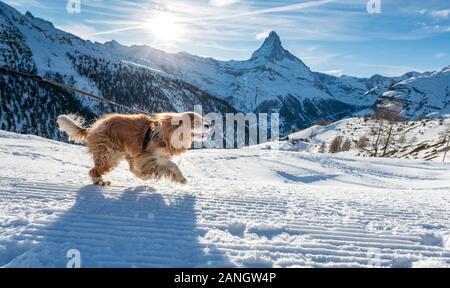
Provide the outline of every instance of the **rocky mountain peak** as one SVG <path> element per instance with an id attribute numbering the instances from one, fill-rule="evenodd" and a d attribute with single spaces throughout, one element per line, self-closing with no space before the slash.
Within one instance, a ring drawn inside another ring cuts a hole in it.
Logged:
<path id="1" fill-rule="evenodd" d="M 261 47 L 252 54 L 251 60 L 254 60 L 260 58 L 264 58 L 270 60 L 279 60 L 284 57 L 286 53 L 290 53 L 287 51 L 282 47 L 281 40 L 278 34 L 274 31 L 272 31 L 269 35 L 264 41 Z"/>
<path id="2" fill-rule="evenodd" d="M 259 62 L 263 63 L 270 62 L 277 62 L 282 61 L 287 59 L 288 60 L 295 63 L 295 65 L 299 64 L 303 68 L 309 71 L 309 69 L 300 59 L 293 55 L 287 50 L 282 46 L 281 40 L 279 36 L 275 31 L 271 31 L 268 37 L 264 41 L 261 47 L 253 53 L 251 59 L 250 57 L 250 62 Z"/>

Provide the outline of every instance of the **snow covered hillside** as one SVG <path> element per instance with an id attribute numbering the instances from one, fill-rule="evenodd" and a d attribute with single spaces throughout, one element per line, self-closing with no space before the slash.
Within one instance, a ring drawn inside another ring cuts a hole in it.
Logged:
<path id="1" fill-rule="evenodd" d="M 417 119 L 431 113 L 437 113 L 441 114 L 450 113 L 450 66 L 437 71 L 426 73 L 409 78 L 394 85 L 387 91 L 382 94 L 376 104 L 381 107 L 386 107 L 391 110 L 395 110 L 399 115 L 408 119 Z"/>
<path id="2" fill-rule="evenodd" d="M 0 131 L 0 267 L 65 267 L 69 260 L 65 255 L 70 248 L 81 252 L 81 267 L 215 267 L 219 266 L 278 267 L 304 266 L 309 267 L 450 267 L 450 205 L 449 164 L 410 160 L 363 158 L 253 149 L 231 150 L 194 150 L 177 160 L 189 181 L 185 187 L 163 182 L 144 182 L 134 178 L 124 165 L 110 175 L 112 187 L 97 187 L 90 184 L 87 172 L 91 163 L 84 147 L 70 145 L 41 138 Z"/>
<path id="3" fill-rule="evenodd" d="M 84 40 L 78 37 L 55 28 L 52 23 L 33 16 L 30 12 L 23 15 L 13 8 L 0 1 L 0 65 L 20 71 L 39 75 L 104 97 L 118 103 L 148 112 L 187 111 L 193 110 L 194 105 L 202 105 L 204 111 L 234 112 L 236 110 L 223 100 L 217 98 L 181 80 L 177 80 L 144 67 L 135 65 L 130 59 L 109 50 L 105 45 Z M 79 114 L 88 119 L 92 119 L 105 113 L 116 112 L 124 112 L 113 107 L 76 94 L 9 73 L 2 71 L 0 73 L 0 129 L 23 133 L 29 133 L 53 139 L 63 139 L 56 128 L 55 120 L 58 115 L 74 113 Z"/>
<path id="4" fill-rule="evenodd" d="M 298 132 L 291 134 L 278 143 L 271 143 L 261 144 L 257 146 L 263 149 L 269 149 L 278 144 L 282 150 L 289 151 L 305 151 L 313 153 L 329 153 L 333 141 L 338 137 L 341 139 L 340 150 L 332 152 L 350 156 L 378 156 L 395 158 L 418 159 L 438 161 L 442 162 L 450 134 L 450 118 L 434 119 L 424 119 L 416 121 L 409 121 L 393 123 L 391 131 L 391 124 L 385 120 L 375 120 L 370 118 L 356 117 L 341 120 L 324 126 L 316 125 Z M 448 153 L 446 161 L 450 161 L 450 153 Z"/>

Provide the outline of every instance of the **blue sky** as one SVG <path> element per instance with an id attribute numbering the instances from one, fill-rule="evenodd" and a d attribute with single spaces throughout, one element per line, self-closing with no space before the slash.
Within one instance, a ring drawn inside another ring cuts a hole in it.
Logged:
<path id="1" fill-rule="evenodd" d="M 23 12 L 30 11 L 36 16 L 49 20 L 59 28 L 84 38 L 101 42 L 115 40 L 125 45 L 144 44 L 171 52 L 186 51 L 193 54 L 224 60 L 234 59 L 239 60 L 248 59 L 253 51 L 258 48 L 269 31 L 274 30 L 281 36 L 284 47 L 300 58 L 313 70 L 339 75 L 368 76 L 375 74 L 394 76 L 410 71 L 430 71 L 450 65 L 450 0 L 381 0 L 381 13 L 369 14 L 366 7 L 369 0 L 307 0 L 301 1 L 189 0 L 81 0 L 81 13 L 69 14 L 66 9 L 67 0 L 2 0 Z"/>

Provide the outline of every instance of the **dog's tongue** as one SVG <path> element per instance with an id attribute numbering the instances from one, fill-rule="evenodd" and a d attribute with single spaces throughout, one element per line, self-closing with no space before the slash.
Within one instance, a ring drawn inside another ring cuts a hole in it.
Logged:
<path id="1" fill-rule="evenodd" d="M 200 134 L 195 134 L 194 137 L 194 139 L 200 140 L 204 140 L 206 138 L 206 134 L 204 133 L 198 133 Z"/>

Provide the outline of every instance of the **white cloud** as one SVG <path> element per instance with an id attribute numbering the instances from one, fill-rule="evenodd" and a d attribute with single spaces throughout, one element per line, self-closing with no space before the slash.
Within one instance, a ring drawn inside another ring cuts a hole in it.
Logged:
<path id="1" fill-rule="evenodd" d="M 75 35 L 85 40 L 89 40 L 101 42 L 105 42 L 106 40 L 107 39 L 97 36 L 95 36 L 97 31 L 92 25 L 87 25 L 80 23 L 71 22 L 67 22 L 63 24 L 56 25 L 56 28 Z"/>
<path id="2" fill-rule="evenodd" d="M 257 40 L 261 40 L 267 38 L 272 30 L 271 29 L 267 29 L 257 34 L 256 37 Z"/>
<path id="3" fill-rule="evenodd" d="M 298 11 L 321 6 L 326 4 L 333 3 L 339 0 L 318 0 L 316 1 L 310 1 L 279 6 L 263 9 L 258 9 L 251 11 L 246 11 L 244 12 L 216 17 L 214 19 L 218 20 L 227 19 L 239 18 L 247 16 L 252 16 L 257 15 L 277 13 L 288 12 Z"/>
<path id="4" fill-rule="evenodd" d="M 380 64 L 359 63 L 355 63 L 354 66 L 362 67 L 367 69 L 368 68 L 373 68 L 379 71 L 383 71 L 383 75 L 388 76 L 397 76 L 402 75 L 408 72 L 420 70 L 409 66 L 388 65 Z"/>
<path id="5" fill-rule="evenodd" d="M 338 69 L 332 69 L 334 70 L 325 71 L 322 73 L 328 74 L 340 76 L 344 74 L 342 73 L 345 71 Z"/>
<path id="6" fill-rule="evenodd" d="M 135 11 L 133 19 L 140 23 L 140 18 L 145 23 L 144 19 L 148 19 L 162 11 L 172 14 L 178 18 L 179 22 L 190 27 L 190 38 L 194 38 L 201 35 L 204 40 L 227 40 L 231 39 L 235 40 L 252 34 L 255 35 L 255 27 L 273 27 L 274 30 L 282 30 L 284 34 L 289 34 L 290 30 L 295 30 L 295 35 L 301 39 L 331 39 L 353 37 L 355 36 L 342 36 L 343 25 L 346 20 L 339 18 L 332 18 L 324 16 L 298 15 L 293 16 L 289 15 L 283 15 L 283 12 L 290 12 L 310 9 L 334 2 L 339 0 L 326 0 L 306 1 L 292 4 L 269 7 L 252 4 L 239 5 L 235 7 L 231 5 L 219 8 L 211 5 L 200 5 L 192 3 L 192 1 L 180 0 L 173 1 L 153 0 L 159 4 L 158 8 L 150 7 L 141 11 Z M 128 25 L 118 22 L 117 25 L 109 25 L 107 30 L 97 32 L 91 35 L 103 35 L 121 33 L 133 30 L 141 30 L 145 28 L 144 24 Z M 331 27 L 326 31 L 318 30 L 313 27 L 322 27 L 324 25 Z M 240 33 L 239 38 L 234 35 L 227 35 L 229 31 Z M 266 14 L 280 13 L 279 17 L 271 17 Z M 300 21 L 302 22 L 302 28 L 295 24 Z"/>
<path id="7" fill-rule="evenodd" d="M 448 18 L 450 14 L 450 9 L 443 9 L 445 10 L 440 10 L 432 11 L 431 10 L 430 15 L 436 18 Z"/>
<path id="8" fill-rule="evenodd" d="M 435 18 L 439 18 L 444 19 L 449 18 L 450 14 L 450 9 L 437 10 L 421 9 L 422 10 L 417 10 L 416 12 L 422 15 L 429 15 Z"/>
<path id="9" fill-rule="evenodd" d="M 438 53 L 437 53 L 433 56 L 437 59 L 442 59 L 446 57 L 447 55 L 446 53 L 440 52 Z"/>
<path id="10" fill-rule="evenodd" d="M 309 47 L 305 47 L 304 50 L 308 52 L 312 52 L 316 51 L 321 47 L 315 46 L 307 46 Z"/>
<path id="11" fill-rule="evenodd" d="M 236 3 L 240 1 L 241 0 L 210 0 L 209 3 L 210 5 L 218 7 L 222 7 L 231 5 Z"/>
<path id="12" fill-rule="evenodd" d="M 3 0 L 5 3 L 14 7 L 32 7 L 45 8 L 45 5 L 44 5 L 37 0 Z"/>
<path id="13" fill-rule="evenodd" d="M 428 10 L 426 9 L 421 9 L 416 12 L 422 15 L 426 14 L 427 12 L 428 14 Z M 407 11 L 409 10 L 404 10 Z"/>

